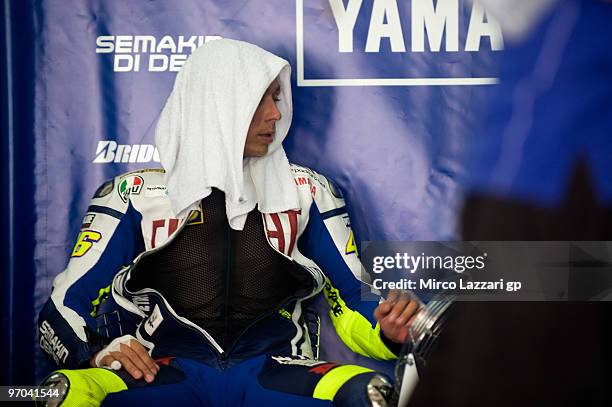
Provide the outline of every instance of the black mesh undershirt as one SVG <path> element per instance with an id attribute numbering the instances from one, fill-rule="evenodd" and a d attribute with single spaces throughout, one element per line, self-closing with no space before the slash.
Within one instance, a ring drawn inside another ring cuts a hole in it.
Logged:
<path id="1" fill-rule="evenodd" d="M 209 332 L 224 350 L 228 349 L 248 325 L 261 316 L 275 309 L 284 300 L 306 286 L 308 280 L 301 269 L 271 248 L 265 237 L 260 212 L 256 209 L 249 213 L 243 231 L 230 230 L 225 211 L 224 193 L 214 188 L 212 193 L 202 201 L 203 223 L 184 227 L 178 236 L 165 248 L 143 258 L 133 273 L 128 288 L 135 290 L 147 287 L 159 291 L 179 315 L 187 318 Z"/>

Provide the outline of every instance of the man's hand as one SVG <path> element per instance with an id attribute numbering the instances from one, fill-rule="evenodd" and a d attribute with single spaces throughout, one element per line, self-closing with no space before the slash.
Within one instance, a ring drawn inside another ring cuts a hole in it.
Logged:
<path id="1" fill-rule="evenodd" d="M 412 297 L 409 292 L 397 290 L 391 290 L 386 300 L 378 305 L 374 312 L 374 316 L 379 322 L 383 334 L 390 340 L 397 343 L 404 343 L 408 340 L 409 328 L 415 318 L 420 307 L 420 302 Z"/>
<path id="2" fill-rule="evenodd" d="M 150 356 L 147 351 L 135 338 L 128 341 L 113 342 L 124 337 L 116 339 L 106 348 L 101 351 L 109 353 L 96 362 L 97 357 L 99 353 L 94 356 L 90 361 L 91 367 L 110 367 L 115 362 L 119 362 L 124 369 L 135 379 L 141 379 L 144 375 L 144 380 L 149 383 L 153 381 L 155 376 L 159 371 L 159 367 Z"/>

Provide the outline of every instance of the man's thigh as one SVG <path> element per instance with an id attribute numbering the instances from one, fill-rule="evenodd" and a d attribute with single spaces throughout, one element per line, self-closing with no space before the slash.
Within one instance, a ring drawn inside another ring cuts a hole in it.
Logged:
<path id="1" fill-rule="evenodd" d="M 247 387 L 245 405 L 264 405 L 274 402 L 291 403 L 297 405 L 338 405 L 370 405 L 367 395 L 367 384 L 377 372 L 367 368 L 355 365 L 344 365 L 330 362 L 284 357 L 269 356 L 265 358 L 255 380 Z"/>
<path id="2" fill-rule="evenodd" d="M 169 358 L 165 364 L 160 363 L 161 370 L 152 383 L 147 383 L 142 380 L 124 379 L 128 389 L 123 391 L 109 394 L 103 401 L 102 406 L 107 407 L 132 407 L 141 405 L 152 406 L 216 406 L 215 394 L 210 391 L 217 392 L 215 384 L 218 380 L 218 373 L 213 369 L 201 363 L 185 359 Z"/>
<path id="3" fill-rule="evenodd" d="M 145 387 L 131 388 L 120 392 L 108 394 L 101 405 L 102 407 L 123 407 L 146 406 L 150 407 L 183 406 L 209 406 L 206 399 L 198 392 L 194 392 L 193 388 L 184 380 L 182 383 L 157 385 L 153 384 Z"/>

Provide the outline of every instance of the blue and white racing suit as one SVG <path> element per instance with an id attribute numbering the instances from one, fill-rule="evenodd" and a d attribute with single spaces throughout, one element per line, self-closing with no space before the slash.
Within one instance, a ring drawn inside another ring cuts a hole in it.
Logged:
<path id="1" fill-rule="evenodd" d="M 300 202 L 300 210 L 262 215 L 263 229 L 272 248 L 299 266 L 310 278 L 311 283 L 306 293 L 281 305 L 275 310 L 257 319 L 229 349 L 224 349 L 202 328 L 176 313 L 160 293 L 147 288 L 132 292 L 127 288 L 131 273 L 142 258 L 153 252 L 161 250 L 186 227 L 195 222 L 205 221 L 206 214 L 196 210 L 183 219 L 174 217 L 164 183 L 164 171 L 160 169 L 141 170 L 121 175 L 102 185 L 95 194 L 83 220 L 82 228 L 66 270 L 55 278 L 52 295 L 39 315 L 40 346 L 59 367 L 72 369 L 87 366 L 87 362 L 114 337 L 130 333 L 149 349 L 154 359 L 171 357 L 188 364 L 200 364 L 207 369 L 223 372 L 243 363 L 260 361 L 256 368 L 265 372 L 265 365 L 302 366 L 310 370 L 325 362 L 315 362 L 318 352 L 313 350 L 313 327 L 307 323 L 304 310 L 309 301 L 323 291 L 330 308 L 330 317 L 338 335 L 350 349 L 362 355 L 383 360 L 397 358 L 381 334 L 379 325 L 372 314 L 379 301 L 362 301 L 362 294 L 372 296 L 372 290 L 361 278 L 363 271 L 344 201 L 338 190 L 328 179 L 305 167 L 291 165 Z M 343 366 L 326 364 L 327 368 L 314 369 L 315 373 L 329 374 Z M 100 307 L 105 301 L 114 308 L 113 312 L 99 315 Z M 345 381 L 364 372 L 353 369 Z M 271 359 L 265 355 L 279 355 L 282 359 Z"/>

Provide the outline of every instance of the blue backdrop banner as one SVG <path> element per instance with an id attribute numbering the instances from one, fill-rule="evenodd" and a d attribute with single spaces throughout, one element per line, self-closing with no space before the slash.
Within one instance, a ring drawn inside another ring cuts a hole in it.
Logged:
<path id="1" fill-rule="evenodd" d="M 32 96 L 26 108 L 33 118 L 34 202 L 34 314 L 38 312 L 49 295 L 53 278 L 65 268 L 89 201 L 95 190 L 106 180 L 128 170 L 160 166 L 153 139 L 156 120 L 170 92 L 177 71 L 197 46 L 224 37 L 252 42 L 291 61 L 295 119 L 284 146 L 291 161 L 311 167 L 335 180 L 346 196 L 357 236 L 365 240 L 440 240 L 456 238 L 460 191 L 457 181 L 465 172 L 464 151 L 477 124 L 477 107 L 486 90 L 497 82 L 496 58 L 504 47 L 500 26 L 482 7 L 463 0 L 270 0 L 246 1 L 156 0 L 43 0 L 26 4 L 35 38 L 11 38 L 13 44 L 29 48 L 34 62 Z M 36 343 L 32 343 L 32 354 L 36 356 L 38 378 L 51 368 L 43 359 Z M 25 316 L 33 331 L 36 315 Z"/>

